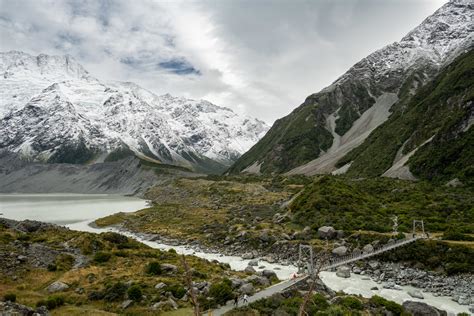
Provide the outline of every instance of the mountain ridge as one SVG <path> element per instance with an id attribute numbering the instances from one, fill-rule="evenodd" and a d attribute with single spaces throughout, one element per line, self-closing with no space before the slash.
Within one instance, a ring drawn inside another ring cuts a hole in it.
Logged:
<path id="1" fill-rule="evenodd" d="M 276 121 L 267 134 L 235 163 L 227 172 L 232 173 L 246 172 L 257 173 L 281 173 L 313 175 L 323 173 L 344 173 L 351 169 L 350 160 L 343 166 L 337 163 L 365 142 L 368 136 L 387 120 L 398 109 L 402 110 L 412 96 L 423 86 L 432 80 L 441 70 L 458 56 L 473 47 L 474 29 L 471 22 L 473 17 L 474 3 L 467 1 L 450 1 L 438 10 L 400 40 L 374 52 L 354 65 L 331 85 L 307 97 L 305 102 L 286 116 Z"/>

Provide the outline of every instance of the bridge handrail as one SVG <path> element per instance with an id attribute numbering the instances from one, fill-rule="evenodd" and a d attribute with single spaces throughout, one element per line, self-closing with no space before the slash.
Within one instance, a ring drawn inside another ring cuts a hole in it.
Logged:
<path id="1" fill-rule="evenodd" d="M 362 254 L 357 255 L 353 253 L 342 257 L 334 261 L 327 265 L 323 266 L 321 270 L 325 270 L 337 267 L 344 264 L 363 259 L 385 252 L 415 241 L 425 237 L 418 236 L 408 238 L 393 242 L 393 243 L 385 245 L 381 247 L 377 248 L 370 252 L 360 253 Z"/>

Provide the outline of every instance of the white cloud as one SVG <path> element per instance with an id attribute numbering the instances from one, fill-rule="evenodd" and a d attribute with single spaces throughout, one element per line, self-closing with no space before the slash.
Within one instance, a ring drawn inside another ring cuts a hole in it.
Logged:
<path id="1" fill-rule="evenodd" d="M 440 0 L 355 0 L 351 1 L 333 0 L 308 1 L 304 0 L 268 0 L 206 1 L 98 0 L 77 1 L 71 0 L 0 0 L 0 50 L 23 50 L 31 53 L 70 54 L 80 61 L 92 74 L 101 79 L 134 81 L 158 93 L 168 93 L 194 98 L 203 98 L 238 111 L 248 113 L 270 122 L 288 113 L 302 102 L 306 96 L 319 90 L 333 81 L 353 64 L 374 50 L 399 39 L 445 2 Z"/>

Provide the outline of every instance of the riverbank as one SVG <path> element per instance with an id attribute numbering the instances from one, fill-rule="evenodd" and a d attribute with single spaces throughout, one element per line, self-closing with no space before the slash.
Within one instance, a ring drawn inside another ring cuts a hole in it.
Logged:
<path id="1" fill-rule="evenodd" d="M 320 276 L 325 285 L 335 291 L 342 291 L 348 294 L 356 294 L 368 298 L 377 295 L 401 304 L 406 301 L 421 301 L 451 314 L 466 313 L 472 313 L 469 306 L 473 291 L 474 275 L 463 275 L 451 277 L 436 274 L 391 263 L 381 263 L 374 260 L 366 262 L 359 262 L 351 267 L 352 272 L 349 278 L 338 277 L 335 272 L 322 272 Z M 257 270 L 269 269 L 274 271 L 281 280 L 289 279 L 297 270 L 296 266 L 288 263 L 269 262 L 262 258 L 254 259 L 246 259 L 234 253 L 226 254 L 220 250 L 202 246 L 198 243 L 186 244 L 178 240 L 159 236 L 155 234 L 134 233 L 119 227 L 100 228 L 91 223 L 84 222 L 69 226 L 69 228 L 93 232 L 102 232 L 111 231 L 120 233 L 144 243 L 153 248 L 165 250 L 173 249 L 181 254 L 191 255 L 213 261 L 229 264 L 232 270 L 243 271 L 252 263 L 256 265 Z M 408 293 L 415 292 L 422 294 L 423 298 L 416 298 Z M 408 284 L 416 284 L 416 287 Z"/>

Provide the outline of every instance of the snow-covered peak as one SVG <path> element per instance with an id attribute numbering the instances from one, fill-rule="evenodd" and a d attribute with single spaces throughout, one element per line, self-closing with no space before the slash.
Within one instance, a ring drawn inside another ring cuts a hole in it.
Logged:
<path id="1" fill-rule="evenodd" d="M 42 54 L 35 56 L 19 51 L 11 51 L 9 52 L 0 52 L 0 73 L 4 78 L 15 77 L 19 78 L 32 76 L 50 79 L 60 79 L 64 80 L 69 79 L 86 79 L 91 78 L 89 74 L 71 55 L 57 56 Z"/>
<path id="2" fill-rule="evenodd" d="M 378 83 L 387 79 L 392 81 L 386 86 L 393 88 L 393 82 L 403 82 L 403 78 L 410 72 L 420 68 L 436 70 L 448 63 L 464 51 L 474 46 L 474 0 L 452 0 L 444 5 L 433 14 L 424 20 L 421 24 L 411 31 L 398 42 L 393 43 L 371 54 L 356 64 L 346 73 L 337 80 L 335 84 L 340 84 L 356 76 L 364 80 L 374 80 Z"/>
<path id="3" fill-rule="evenodd" d="M 227 108 L 218 106 L 204 100 L 192 100 L 167 94 L 159 96 L 131 82 L 103 82 L 90 76 L 84 68 L 70 57 L 41 55 L 35 57 L 25 53 L 14 51 L 0 54 L 0 71 L 7 74 L 0 78 L 0 149 L 5 148 L 33 159 L 47 160 L 59 152 L 64 153 L 64 148 L 82 148 L 91 152 L 95 161 L 100 161 L 119 148 L 126 148 L 141 156 L 158 161 L 204 170 L 210 166 L 199 169 L 201 164 L 212 164 L 229 165 L 261 138 L 269 128 L 264 122 L 238 114 Z"/>

